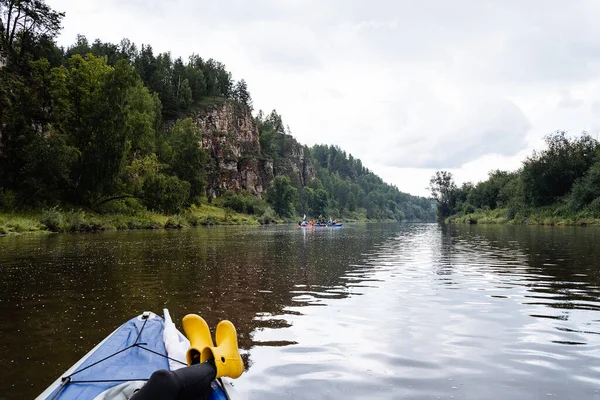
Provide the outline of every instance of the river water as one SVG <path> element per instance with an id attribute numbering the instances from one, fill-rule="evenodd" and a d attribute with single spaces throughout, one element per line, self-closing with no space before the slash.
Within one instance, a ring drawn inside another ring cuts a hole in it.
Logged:
<path id="1" fill-rule="evenodd" d="M 600 229 L 588 228 L 489 226 L 440 226 L 433 224 L 357 224 L 338 229 L 323 228 L 311 231 L 288 226 L 203 228 L 178 231 L 109 232 L 98 234 L 0 237 L 0 399 L 32 398 L 120 324 L 147 309 L 160 313 L 166 306 L 177 321 L 190 311 L 201 314 L 213 328 L 221 319 L 230 319 L 236 326 L 247 371 L 235 383 L 237 390 L 252 399 L 306 398 L 343 399 L 600 399 Z"/>

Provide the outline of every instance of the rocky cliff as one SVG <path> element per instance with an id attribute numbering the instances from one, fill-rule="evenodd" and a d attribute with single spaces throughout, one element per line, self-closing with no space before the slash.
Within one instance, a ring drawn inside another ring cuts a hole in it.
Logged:
<path id="1" fill-rule="evenodd" d="M 274 171 L 275 175 L 299 176 L 298 177 L 302 185 L 307 185 L 316 175 L 316 169 L 312 164 L 304 146 L 297 142 L 293 136 L 285 134 L 283 138 L 284 147 L 283 152 L 284 156 L 278 159 L 274 165 Z"/>
<path id="2" fill-rule="evenodd" d="M 250 111 L 233 102 L 225 102 L 196 113 L 192 117 L 195 123 L 202 131 L 202 146 L 209 156 L 207 195 L 211 197 L 219 196 L 228 190 L 240 191 L 246 190 L 256 196 L 261 197 L 275 176 L 284 174 L 288 175 L 296 174 L 302 184 L 307 184 L 316 174 L 316 170 L 305 155 L 304 148 L 292 137 L 286 134 L 284 157 L 279 158 L 275 166 L 272 159 L 264 155 L 260 146 L 258 129 L 252 118 Z"/>

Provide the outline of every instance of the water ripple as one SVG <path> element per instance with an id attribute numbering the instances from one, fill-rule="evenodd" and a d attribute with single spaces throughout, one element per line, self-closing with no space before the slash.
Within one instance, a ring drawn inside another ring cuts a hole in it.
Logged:
<path id="1" fill-rule="evenodd" d="M 236 383 L 238 391 L 259 399 L 299 398 L 522 399 L 558 398 L 581 399 L 600 398 L 600 230 L 512 226 L 350 225 L 339 231 L 300 231 L 286 227 L 201 229 L 176 232 L 111 233 L 95 235 L 58 235 L 42 238 L 0 238 L 0 311 L 5 318 L 0 321 L 1 342 L 0 347 L 0 383 L 8 397 L 32 397 L 132 313 L 169 307 L 175 317 L 198 311 L 212 326 L 225 317 L 235 322 L 247 371 Z"/>

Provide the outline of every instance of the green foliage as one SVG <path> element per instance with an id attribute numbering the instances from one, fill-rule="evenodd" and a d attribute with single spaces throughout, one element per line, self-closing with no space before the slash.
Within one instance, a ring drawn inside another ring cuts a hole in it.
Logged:
<path id="1" fill-rule="evenodd" d="M 464 203 L 462 206 L 462 213 L 465 214 L 469 214 L 475 212 L 475 208 L 472 204 L 468 203 Z"/>
<path id="2" fill-rule="evenodd" d="M 185 218 L 187 222 L 190 226 L 197 227 L 199 224 L 200 226 L 200 217 L 190 212 L 189 212 L 185 214 Z"/>
<path id="3" fill-rule="evenodd" d="M 276 214 L 274 210 L 270 207 L 267 207 L 261 217 L 258 218 L 258 222 L 262 225 L 274 223 L 276 222 Z"/>
<path id="4" fill-rule="evenodd" d="M 596 197 L 587 207 L 592 217 L 596 218 L 600 218 L 600 197 Z"/>
<path id="5" fill-rule="evenodd" d="M 103 204 L 95 208 L 95 211 L 101 214 L 114 215 L 116 214 L 121 215 L 131 216 L 136 215 L 146 210 L 145 206 L 141 203 L 140 199 L 136 198 L 129 197 L 122 199 L 117 199 L 103 203 Z M 139 193 L 142 194 L 142 188 L 140 187 Z"/>
<path id="6" fill-rule="evenodd" d="M 16 206 L 16 196 L 14 192 L 10 190 L 0 187 L 0 211 L 7 212 L 14 210 Z"/>
<path id="7" fill-rule="evenodd" d="M 496 170 L 490 172 L 488 180 L 479 183 L 469 191 L 467 201 L 476 208 L 481 208 L 488 207 L 492 209 L 502 206 L 506 203 L 507 200 L 513 197 L 513 195 L 505 197 L 507 193 L 503 192 L 508 183 L 517 179 L 517 175 L 514 173 L 509 173 L 505 171 Z"/>
<path id="8" fill-rule="evenodd" d="M 240 104 L 244 106 L 252 112 L 253 108 L 251 96 L 248 90 L 246 81 L 243 79 L 236 84 L 233 90 L 233 99 L 237 101 Z"/>
<path id="9" fill-rule="evenodd" d="M 290 217 L 294 215 L 294 211 L 293 202 L 297 194 L 297 189 L 292 186 L 288 177 L 284 176 L 276 176 L 267 192 L 267 201 L 272 205 L 275 212 L 282 217 Z"/>
<path id="10" fill-rule="evenodd" d="M 279 115 L 275 109 L 268 116 L 264 116 L 262 111 L 259 112 L 255 120 L 259 131 L 259 140 L 263 154 L 273 159 L 275 165 L 278 165 L 278 160 L 284 157 L 290 146 L 294 144 L 295 141 L 287 134 L 281 115 Z"/>
<path id="11" fill-rule="evenodd" d="M 310 212 L 312 216 L 323 215 L 327 215 L 326 210 L 328 206 L 328 195 L 327 191 L 323 189 L 319 189 L 313 190 L 308 188 L 309 193 L 308 200 L 308 207 Z"/>
<path id="12" fill-rule="evenodd" d="M 570 196 L 570 200 L 572 207 L 575 211 L 579 211 L 588 205 L 591 205 L 595 200 L 600 198 L 600 162 L 597 162 L 592 165 L 586 174 L 575 181 L 572 188 Z"/>
<path id="13" fill-rule="evenodd" d="M 142 46 L 141 50 L 125 38 L 119 44 L 103 43 L 99 39 L 90 44 L 85 36 L 78 35 L 76 43 L 65 50 L 57 47 L 51 40 L 58 32 L 63 13 L 55 12 L 41 0 L 0 0 L 0 48 L 9 52 L 9 66 L 4 68 L 0 77 L 0 124 L 2 131 L 0 158 L 0 181 L 5 189 L 16 195 L 11 202 L 20 206 L 42 206 L 65 203 L 104 209 L 115 199 L 141 195 L 145 180 L 160 172 L 173 175 L 189 183 L 191 195 L 186 202 L 197 202 L 204 196 L 206 156 L 200 148 L 200 132 L 187 120 L 176 122 L 172 132 L 162 133 L 162 116 L 172 118 L 188 111 L 206 98 L 233 98 L 234 94 L 251 107 L 250 96 L 243 80 L 233 91 L 233 82 L 224 65 L 212 59 L 206 61 L 194 54 L 186 65 L 180 58 L 173 60 L 169 53 L 154 55 L 151 46 Z"/>
<path id="14" fill-rule="evenodd" d="M 191 117 L 186 119 L 177 121 L 168 136 L 168 143 L 172 151 L 170 157 L 165 160 L 170 166 L 175 175 L 183 181 L 187 181 L 190 185 L 190 195 L 193 200 L 203 196 L 206 185 L 206 178 L 204 173 L 208 157 L 201 147 L 201 131 L 195 126 Z"/>
<path id="15" fill-rule="evenodd" d="M 134 194 L 139 195 L 142 191 L 144 180 L 158 173 L 162 169 L 162 164 L 160 163 L 156 154 L 152 153 L 153 154 L 134 158 L 129 165 L 125 167 L 124 175 L 123 179 L 124 183 L 128 188 L 128 192 Z"/>
<path id="16" fill-rule="evenodd" d="M 39 47 L 45 47 L 51 43 L 51 39 L 59 33 L 61 21 L 65 14 L 53 10 L 42 0 L 0 0 L 0 48 L 8 53 L 9 61 L 9 66 L 17 66 L 40 51 Z"/>
<path id="17" fill-rule="evenodd" d="M 142 45 L 140 53 L 134 50 L 126 57 L 133 62 L 145 85 L 158 94 L 163 107 L 163 117 L 172 118 L 177 116 L 179 112 L 186 110 L 206 97 L 217 97 L 232 98 L 233 94 L 231 74 L 227 72 L 224 65 L 212 59 L 205 60 L 194 54 L 190 57 L 188 63 L 184 64 L 180 57 L 173 61 L 170 53 L 162 53 L 154 56 L 152 46 Z M 121 53 L 125 56 L 125 52 Z"/>
<path id="18" fill-rule="evenodd" d="M 485 223 L 501 221 L 517 224 L 523 223 L 553 225 L 576 224 L 594 224 L 589 219 L 600 218 L 600 143 L 585 133 L 575 138 L 570 138 L 562 131 L 546 137 L 546 148 L 525 159 L 522 169 L 516 172 L 491 171 L 487 180 L 473 187 L 468 185 L 458 188 L 449 180 L 445 172 L 437 172 L 432 181 L 437 189 L 435 193 L 439 202 L 442 198 L 441 193 L 447 193 L 445 206 L 438 205 L 441 217 L 453 216 L 447 219 L 454 222 Z M 488 213 L 502 213 L 492 218 Z M 449 189 L 444 192 L 441 188 Z"/>
<path id="19" fill-rule="evenodd" d="M 560 197 L 568 193 L 577 179 L 582 178 L 594 161 L 598 147 L 598 142 L 590 136 L 584 133 L 579 138 L 569 139 L 564 131 L 546 137 L 546 148 L 540 152 L 536 152 L 525 160 L 521 174 L 521 178 L 523 182 L 523 193 L 526 204 L 533 206 L 550 205 Z"/>
<path id="20" fill-rule="evenodd" d="M 436 171 L 435 175 L 431 178 L 430 183 L 431 197 L 437 201 L 437 209 L 438 217 L 443 219 L 451 215 L 456 205 L 457 195 L 458 189 L 450 172 L 444 171 Z"/>
<path id="21" fill-rule="evenodd" d="M 240 213 L 247 213 L 246 206 L 243 196 L 234 193 L 229 191 L 224 195 L 223 206 L 233 210 Z"/>
<path id="22" fill-rule="evenodd" d="M 178 215 L 175 215 L 168 218 L 164 225 L 165 230 L 166 229 L 179 229 L 183 228 L 187 226 L 187 219 Z"/>
<path id="23" fill-rule="evenodd" d="M 251 215 L 261 215 L 267 207 L 264 200 L 259 199 L 246 191 L 242 191 L 240 194 L 230 190 L 224 193 L 221 203 L 223 207 L 234 210 L 235 212 L 248 214 Z"/>
<path id="24" fill-rule="evenodd" d="M 208 216 L 204 216 L 200 217 L 200 224 L 204 226 L 216 225 L 218 222 L 216 217 L 212 215 L 206 215 Z"/>
<path id="25" fill-rule="evenodd" d="M 143 200 L 146 206 L 151 210 L 169 213 L 176 213 L 182 210 L 190 194 L 190 183 L 183 181 L 174 176 L 169 176 L 159 173 L 146 179 L 143 186 Z"/>
<path id="26" fill-rule="evenodd" d="M 66 135 L 58 133 L 48 126 L 49 132 L 34 136 L 29 144 L 24 147 L 24 167 L 22 171 L 24 179 L 21 183 L 21 195 L 25 198 L 27 203 L 33 204 L 43 202 L 50 202 L 61 197 L 62 193 L 72 187 L 70 172 L 80 156 L 79 150 L 73 146 L 68 145 Z"/>
<path id="27" fill-rule="evenodd" d="M 308 151 L 317 170 L 318 178 L 308 183 L 308 187 L 313 190 L 312 197 L 310 192 L 303 195 L 306 199 L 306 206 L 315 217 L 323 211 L 327 215 L 337 218 L 350 216 L 360 209 L 365 209 L 366 217 L 370 219 L 411 220 L 430 221 L 434 219 L 434 213 L 429 200 L 400 192 L 397 187 L 387 184 L 380 178 L 364 167 L 361 161 L 346 153 L 336 146 L 316 145 Z M 327 194 L 327 202 L 324 195 L 318 189 L 324 190 Z"/>
<path id="28" fill-rule="evenodd" d="M 47 229 L 53 232 L 60 232 L 63 226 L 64 222 L 64 217 L 62 213 L 55 208 L 50 208 L 52 209 L 45 210 L 42 214 L 40 221 Z"/>

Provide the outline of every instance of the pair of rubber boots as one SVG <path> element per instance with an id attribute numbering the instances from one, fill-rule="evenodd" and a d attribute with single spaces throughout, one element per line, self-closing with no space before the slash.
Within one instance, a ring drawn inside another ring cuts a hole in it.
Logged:
<path id="1" fill-rule="evenodd" d="M 213 359 L 217 370 L 216 378 L 227 376 L 234 379 L 240 376 L 245 368 L 238 349 L 237 336 L 235 327 L 230 321 L 226 320 L 221 321 L 217 326 L 215 334 L 216 347 L 213 343 L 208 325 L 204 319 L 195 314 L 189 314 L 184 317 L 182 322 L 185 333 L 190 342 L 190 347 L 186 354 L 186 360 L 189 365 L 198 364 Z"/>

